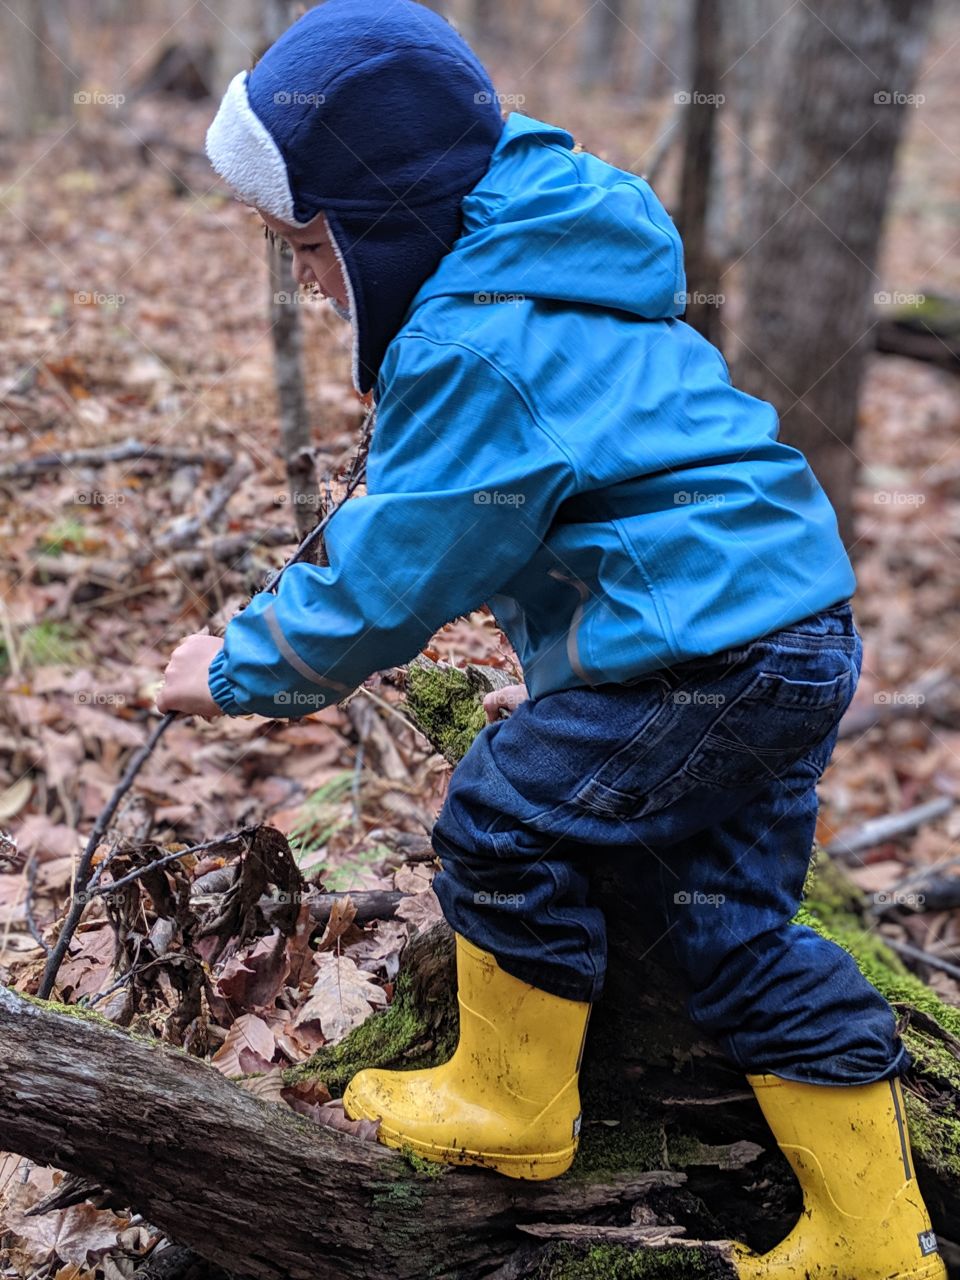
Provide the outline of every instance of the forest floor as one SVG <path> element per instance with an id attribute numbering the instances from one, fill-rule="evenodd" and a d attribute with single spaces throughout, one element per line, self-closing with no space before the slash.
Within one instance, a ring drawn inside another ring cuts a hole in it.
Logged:
<path id="1" fill-rule="evenodd" d="M 265 247 L 256 216 L 226 195 L 201 154 L 212 105 L 144 96 L 120 111 L 96 107 L 24 144 L 0 138 L 3 276 L 0 280 L 0 718 L 0 827 L 13 838 L 0 879 L 0 981 L 34 992 L 45 957 L 27 919 L 49 943 L 71 891 L 79 853 L 131 750 L 143 742 L 157 718 L 153 699 L 168 655 L 182 635 L 224 625 L 295 545 L 277 422 L 268 321 Z M 210 977 L 220 1001 L 207 1048 L 228 1075 L 301 1061 L 385 1002 L 408 933 L 439 917 L 430 862 L 404 860 L 403 849 L 425 841 L 452 770 L 390 707 L 400 696 L 395 672 L 366 682 L 373 721 L 338 705 L 294 723 L 232 719 L 174 724 L 144 769 L 115 833 L 156 843 L 185 846 L 249 824 L 268 823 L 286 834 L 304 875 L 329 891 L 397 889 L 408 895 L 393 918 L 359 929 L 345 910 L 313 947 L 312 965 L 294 988 L 287 984 L 292 950 L 277 952 L 270 934 L 224 951 Z M 860 420 L 855 608 L 865 643 L 863 673 L 851 716 L 880 705 L 914 707 L 916 683 L 941 670 L 948 681 L 935 703 L 843 739 L 821 785 L 820 839 L 826 843 L 863 823 L 943 795 L 960 801 L 960 407 L 956 375 L 901 358 L 872 356 Z M 960 85 L 951 74 L 960 27 L 956 19 L 938 32 L 920 87 L 927 103 L 908 123 L 877 286 L 878 292 L 960 295 Z M 149 1229 L 85 1204 L 30 1220 L 22 1214 L 59 1176 L 0 1156 L 7 1275 L 50 1267 L 60 1280 L 127 1274 L 149 1243 Z M 308 392 L 320 471 L 343 466 L 355 444 L 364 409 L 349 384 L 350 330 L 323 302 L 302 302 Z M 665 115 L 586 96 L 570 104 L 547 76 L 541 98 L 518 109 L 566 124 L 584 146 L 638 170 Z M 864 851 L 851 873 L 869 896 L 887 893 L 911 871 L 937 864 L 959 873 L 960 803 L 918 830 Z M 104 908 L 92 904 L 59 977 L 62 998 L 92 1000 L 114 985 L 114 933 Z M 444 662 L 499 665 L 519 680 L 517 659 L 485 608 L 440 630 L 427 652 Z M 960 912 L 913 912 L 904 907 L 876 924 L 885 935 L 960 963 Z M 25 479 L 7 470 L 49 453 L 104 449 L 131 440 L 197 455 L 197 460 L 136 456 L 112 463 L 71 462 Z M 156 982 L 140 993 L 146 1025 L 169 1037 L 173 989 L 161 966 Z M 234 462 L 250 462 L 223 507 L 193 535 L 177 537 L 184 517 L 200 515 Z M 357 994 L 350 1019 L 330 994 L 330 966 Z M 960 985 L 945 972 L 922 970 L 944 1000 L 960 1005 Z M 226 861 L 217 852 L 187 860 L 193 881 Z M 155 944 L 157 920 L 143 897 L 142 936 Z M 675 166 L 667 165 L 657 190 L 669 205 Z M 291 530 L 286 545 L 262 546 L 270 529 Z M 310 1115 L 323 1098 L 286 1098 Z M 231 535 L 233 555 L 218 559 L 223 535 Z"/>

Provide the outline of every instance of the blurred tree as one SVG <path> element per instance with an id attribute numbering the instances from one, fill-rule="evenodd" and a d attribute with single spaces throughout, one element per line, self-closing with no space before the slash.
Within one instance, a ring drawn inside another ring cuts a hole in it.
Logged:
<path id="1" fill-rule="evenodd" d="M 16 137 L 27 137 L 48 122 L 71 114 L 74 91 L 81 91 L 77 76 L 71 65 L 68 21 L 61 6 L 48 0 L 4 0 L 0 7 L 0 30 L 3 36 L 5 114 L 11 134 Z"/>
<path id="2" fill-rule="evenodd" d="M 687 87 L 692 43 L 692 0 L 634 0 L 634 5 L 628 12 L 629 75 L 633 93 L 639 100 L 648 100 L 669 93 L 673 94 Z"/>
<path id="3" fill-rule="evenodd" d="M 720 0 L 695 0 L 693 12 L 693 41 L 694 49 L 692 87 L 685 95 L 685 139 L 677 222 L 684 244 L 688 298 L 685 319 L 713 343 L 719 340 L 719 263 L 708 242 L 707 215 L 715 163 L 716 121 L 721 99 L 719 88 L 719 53 L 722 43 Z"/>
<path id="4" fill-rule="evenodd" d="M 219 0 L 220 20 L 216 29 L 216 51 L 213 88 L 215 98 L 221 95 L 237 71 L 250 68 L 268 45 L 293 20 L 286 16 L 287 5 L 280 0 L 265 4 L 257 0 Z M 275 11 L 282 7 L 285 12 L 280 31 L 268 37 L 267 28 L 276 25 Z"/>
<path id="5" fill-rule="evenodd" d="M 786 65 L 780 67 L 770 123 L 772 144 L 762 172 L 755 174 L 756 205 L 744 267 L 745 302 L 736 367 L 739 386 L 774 403 L 781 413 L 782 438 L 802 448 L 833 501 L 847 546 L 853 543 L 852 493 L 858 465 L 855 435 L 865 352 L 872 344 L 872 306 L 878 283 L 874 270 L 895 155 L 924 45 L 932 0 L 806 0 L 793 14 Z"/>
<path id="6" fill-rule="evenodd" d="M 601 0 L 589 9 L 585 20 L 580 72 L 580 85 L 583 90 L 603 85 L 609 89 L 614 89 L 616 78 L 616 53 L 625 30 L 624 19 L 625 0 Z"/>

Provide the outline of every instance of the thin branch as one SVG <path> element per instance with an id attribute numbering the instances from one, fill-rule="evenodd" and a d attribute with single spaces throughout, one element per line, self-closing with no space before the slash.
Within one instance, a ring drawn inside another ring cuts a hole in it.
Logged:
<path id="1" fill-rule="evenodd" d="M 82 886 L 81 892 L 74 893 L 69 912 L 56 944 L 49 953 L 38 991 L 39 998 L 49 998 L 58 972 L 83 913 L 86 900 L 85 888 L 87 884 L 94 855 L 108 828 L 122 799 L 129 790 L 143 765 L 150 756 L 164 734 L 177 717 L 177 713 L 171 712 L 163 717 L 145 742 L 132 756 L 120 781 L 96 821 L 78 866 L 75 884 Z"/>

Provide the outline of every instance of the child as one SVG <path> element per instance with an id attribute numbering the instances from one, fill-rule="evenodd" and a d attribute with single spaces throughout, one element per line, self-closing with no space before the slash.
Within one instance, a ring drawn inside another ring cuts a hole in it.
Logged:
<path id="1" fill-rule="evenodd" d="M 325 532 L 329 566 L 296 565 L 229 624 L 224 640 L 191 636 L 172 657 L 160 707 L 203 714 L 283 716 L 341 700 L 374 671 L 410 660 L 442 624 L 487 602 L 521 658 L 529 697 L 481 732 L 455 772 L 435 832 L 438 898 L 456 934 L 461 1027 L 456 1054 L 436 1070 L 359 1072 L 343 1097 L 349 1117 L 381 1117 L 380 1140 L 439 1161 L 487 1165 L 515 1178 L 553 1178 L 571 1165 L 579 1128 L 578 1070 L 590 1006 L 603 989 L 605 923 L 586 895 L 591 851 L 618 848 L 690 988 L 689 1014 L 744 1070 L 805 1191 L 806 1212 L 792 1235 L 769 1254 L 738 1253 L 742 1277 L 945 1277 L 910 1160 L 899 1077 L 907 1061 L 890 1008 L 842 949 L 793 923 L 814 836 L 816 789 L 859 675 L 862 651 L 848 601 L 856 585 L 829 503 L 800 453 L 778 441 L 774 408 L 733 388 L 721 354 L 684 322 L 682 247 L 672 222 L 646 182 L 575 148 L 569 132 L 514 111 L 503 120 L 488 74 L 448 23 L 410 0 L 329 0 L 301 18 L 225 95 L 206 142 L 214 169 L 291 244 L 298 281 L 317 285 L 353 323 L 353 381 L 377 403 L 365 496 L 345 503 Z"/>

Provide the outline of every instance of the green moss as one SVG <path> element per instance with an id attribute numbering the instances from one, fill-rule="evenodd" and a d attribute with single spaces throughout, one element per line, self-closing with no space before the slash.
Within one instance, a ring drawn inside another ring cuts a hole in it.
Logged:
<path id="1" fill-rule="evenodd" d="M 426 735 L 448 760 L 455 763 L 462 758 L 486 722 L 482 701 L 472 683 L 463 671 L 451 667 L 434 670 L 413 663 L 408 667 L 406 697 L 411 712 Z"/>
<path id="2" fill-rule="evenodd" d="M 20 991 L 19 997 L 47 1012 L 63 1015 L 94 1023 L 115 1031 L 125 1031 L 96 1011 L 81 1006 L 38 997 Z"/>
<path id="3" fill-rule="evenodd" d="M 441 1179 L 444 1175 L 447 1167 L 441 1163 L 425 1159 L 408 1146 L 404 1145 L 400 1150 L 401 1154 L 413 1170 L 434 1181 Z"/>
<path id="4" fill-rule="evenodd" d="M 733 1276 L 733 1269 L 716 1255 L 695 1248 L 633 1249 L 618 1245 L 602 1244 L 592 1246 L 568 1245 L 553 1245 L 539 1264 L 536 1280 L 703 1280 Z"/>
<path id="5" fill-rule="evenodd" d="M 394 1181 L 375 1183 L 371 1200 L 370 1223 L 373 1233 L 394 1242 L 398 1252 L 419 1254 L 422 1248 L 426 1207 L 424 1189 L 418 1182 L 419 1175 L 410 1174 Z M 444 1262 L 418 1273 L 426 1280 L 438 1280 L 451 1274 Z"/>
<path id="6" fill-rule="evenodd" d="M 955 1114 L 946 1114 L 925 1105 L 910 1092 L 905 1092 L 904 1096 L 912 1145 L 916 1153 L 920 1154 L 926 1164 L 954 1186 L 960 1179 L 960 1121 Z"/>
<path id="7" fill-rule="evenodd" d="M 439 1011 L 432 1011 L 429 1019 L 419 1006 L 409 973 L 401 967 L 391 1005 L 385 1011 L 373 1015 L 348 1035 L 340 1044 L 322 1048 L 306 1062 L 284 1072 L 284 1082 L 289 1085 L 305 1080 L 321 1080 L 334 1096 L 339 1096 L 354 1074 L 365 1067 L 392 1066 L 427 1067 L 437 1065 L 447 1060 L 456 1048 L 459 1032 L 456 1016 L 438 1016 Z M 455 1007 L 456 994 L 452 990 L 447 993 L 451 1012 Z"/>
<path id="8" fill-rule="evenodd" d="M 909 971 L 876 931 L 863 922 L 861 894 L 823 853 L 818 851 L 808 876 L 803 903 L 794 920 L 805 925 L 844 948 L 855 959 L 862 973 L 907 1021 L 902 1033 L 903 1042 L 913 1059 L 913 1068 L 941 1089 L 946 1098 L 960 1098 L 960 1061 L 953 1049 L 932 1027 L 909 1021 L 910 1010 L 917 1010 L 949 1035 L 960 1039 L 960 1010 L 944 1003 L 915 975 Z M 924 1163 L 950 1182 L 960 1179 L 960 1115 L 945 1103 L 926 1104 L 907 1089 L 905 1097 L 911 1137 L 915 1152 Z"/>
<path id="9" fill-rule="evenodd" d="M 154 1035 L 137 1031 L 130 1027 L 121 1026 L 92 1009 L 76 1004 L 69 1004 L 53 1000 L 48 1000 L 20 992 L 19 997 L 47 1012 L 66 1016 L 88 1022 L 117 1033 L 124 1035 L 127 1039 L 160 1051 L 177 1054 L 197 1062 L 197 1058 L 180 1046 L 160 1040 Z"/>
<path id="10" fill-rule="evenodd" d="M 372 1205 L 375 1212 L 391 1215 L 401 1214 L 418 1215 L 423 1208 L 424 1200 L 423 1190 L 415 1181 L 400 1179 L 392 1182 L 376 1184 L 381 1188 L 373 1192 Z"/>
<path id="11" fill-rule="evenodd" d="M 617 1124 L 587 1123 L 582 1130 L 580 1143 L 570 1177 L 593 1181 L 604 1175 L 627 1172 L 643 1172 L 666 1167 L 666 1138 L 662 1124 L 640 1113 L 624 1113 L 624 1103 L 621 1099 L 614 1114 L 620 1119 Z M 585 1092 L 583 1102 L 584 1116 L 604 1116 L 604 1110 L 599 1110 Z"/>
<path id="12" fill-rule="evenodd" d="M 914 1007 L 927 1014 L 953 1035 L 960 1038 L 960 1010 L 947 1005 L 915 975 L 910 972 L 874 929 L 863 923 L 861 898 L 859 892 L 821 850 L 811 864 L 804 893 L 804 900 L 795 918 L 795 923 L 807 925 L 823 936 L 837 943 L 853 956 L 864 975 L 890 1003 Z M 908 1027 L 906 1039 L 912 1034 Z"/>

